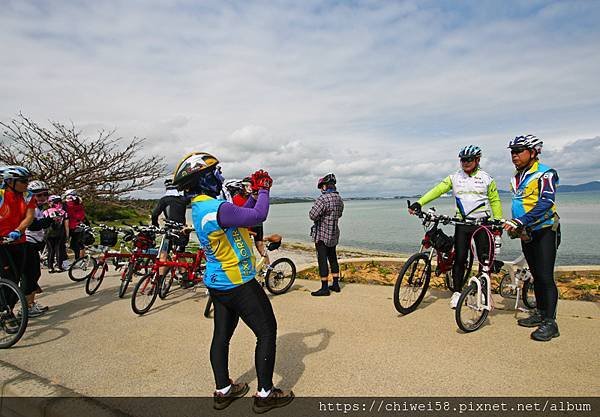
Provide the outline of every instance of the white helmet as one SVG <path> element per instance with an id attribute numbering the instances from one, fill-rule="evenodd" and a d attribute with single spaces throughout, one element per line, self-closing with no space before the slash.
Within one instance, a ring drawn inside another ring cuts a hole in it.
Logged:
<path id="1" fill-rule="evenodd" d="M 62 198 L 65 200 L 75 200 L 78 196 L 77 191 L 74 189 L 67 189 L 63 194 Z"/>
<path id="2" fill-rule="evenodd" d="M 529 134 L 527 135 L 517 136 L 509 142 L 508 148 L 513 149 L 522 148 L 535 150 L 540 155 L 543 145 L 543 141 L 534 135 Z"/>
<path id="3" fill-rule="evenodd" d="M 45 191 L 48 191 L 49 188 L 46 183 L 40 180 L 33 180 L 35 181 L 31 181 L 28 185 L 28 190 L 35 194 Z"/>
<path id="4" fill-rule="evenodd" d="M 31 172 L 27 168 L 20 166 L 12 165 L 14 166 L 8 166 L 0 167 L 0 170 L 3 180 L 16 179 L 27 179 L 31 176 Z"/>

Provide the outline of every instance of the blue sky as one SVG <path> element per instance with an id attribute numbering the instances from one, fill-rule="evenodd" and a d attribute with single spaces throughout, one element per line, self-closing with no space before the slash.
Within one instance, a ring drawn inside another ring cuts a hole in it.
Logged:
<path id="1" fill-rule="evenodd" d="M 147 137 L 146 152 L 163 154 L 171 167 L 189 150 L 210 151 L 220 158 L 226 177 L 242 177 L 260 167 L 269 170 L 275 178 L 274 195 L 314 195 L 316 178 L 331 170 L 337 174 L 344 195 L 392 195 L 423 192 L 458 166 L 456 155 L 461 146 L 478 143 L 484 150 L 483 166 L 505 190 L 512 169 L 505 143 L 517 134 L 534 133 L 546 141 L 542 159 L 557 169 L 563 183 L 572 184 L 600 179 L 600 5 L 599 1 L 411 1 L 263 2 L 241 1 L 149 1 L 73 1 L 49 2 L 3 1 L 0 17 L 0 116 L 4 121 L 21 111 L 38 121 L 52 120 L 71 121 L 91 133 L 100 128 L 117 128 L 119 135 Z"/>

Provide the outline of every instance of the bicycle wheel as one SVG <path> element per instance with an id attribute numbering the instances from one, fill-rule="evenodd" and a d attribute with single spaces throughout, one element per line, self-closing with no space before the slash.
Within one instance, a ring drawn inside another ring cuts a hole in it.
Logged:
<path id="1" fill-rule="evenodd" d="M 516 298 L 516 290 L 514 285 L 512 285 L 512 279 L 509 273 L 503 274 L 503 276 L 499 286 L 499 294 L 504 298 Z"/>
<path id="2" fill-rule="evenodd" d="M 482 307 L 479 308 L 477 303 L 478 297 L 481 297 L 481 303 L 482 305 L 486 304 L 487 290 L 482 280 L 481 294 L 479 294 L 476 283 L 473 282 L 465 288 L 463 290 L 459 299 L 455 312 L 456 323 L 461 330 L 468 333 L 479 329 L 485 321 L 490 311 Z"/>
<path id="3" fill-rule="evenodd" d="M 19 341 L 25 332 L 28 322 L 28 313 L 27 302 L 25 296 L 21 290 L 16 284 L 9 280 L 4 279 L 0 279 L 0 348 L 9 348 Z M 7 301 L 12 299 L 17 301 L 12 309 Z M 12 314 L 15 308 L 20 309 L 21 314 Z"/>
<path id="4" fill-rule="evenodd" d="M 408 314 L 416 309 L 423 299 L 427 291 L 431 276 L 431 264 L 427 253 L 416 253 L 409 258 L 403 266 L 399 274 L 394 287 L 394 294 L 393 299 L 396 310 L 402 314 Z"/>
<path id="5" fill-rule="evenodd" d="M 522 293 L 522 300 L 525 306 L 530 309 L 535 309 L 537 305 L 535 295 L 533 282 L 530 278 L 529 280 L 523 282 Z"/>
<path id="6" fill-rule="evenodd" d="M 120 286 L 118 296 L 119 298 L 123 298 L 132 279 L 135 267 L 133 262 L 129 262 L 127 266 L 122 273 Z"/>
<path id="7" fill-rule="evenodd" d="M 133 291 L 131 305 L 132 305 L 132 309 L 136 314 L 141 315 L 145 314 L 151 308 L 157 297 L 160 283 L 160 279 L 158 272 L 145 275 L 136 284 Z"/>
<path id="8" fill-rule="evenodd" d="M 268 291 L 275 295 L 279 295 L 284 293 L 290 289 L 294 282 L 296 277 L 296 267 L 292 260 L 285 258 L 279 258 L 272 263 L 268 269 L 265 278 L 265 283 Z"/>
<path id="9" fill-rule="evenodd" d="M 103 263 L 102 265 L 98 265 L 92 272 L 87 279 L 85 287 L 86 293 L 89 295 L 93 295 L 98 289 L 103 281 L 106 271 L 108 267 Z"/>
<path id="10" fill-rule="evenodd" d="M 175 274 L 174 270 L 170 269 L 167 269 L 167 270 L 163 276 L 161 276 L 160 280 L 160 284 L 158 296 L 162 299 L 166 298 L 168 294 L 174 279 L 174 274 Z"/>
<path id="11" fill-rule="evenodd" d="M 72 265 L 69 267 L 68 274 L 69 277 L 72 281 L 79 282 L 87 279 L 95 269 L 97 266 L 97 260 L 91 256 L 87 255 L 74 261 Z"/>
<path id="12" fill-rule="evenodd" d="M 210 316 L 211 311 L 212 307 L 212 299 L 209 294 L 207 301 L 204 312 L 204 317 L 209 318 Z"/>

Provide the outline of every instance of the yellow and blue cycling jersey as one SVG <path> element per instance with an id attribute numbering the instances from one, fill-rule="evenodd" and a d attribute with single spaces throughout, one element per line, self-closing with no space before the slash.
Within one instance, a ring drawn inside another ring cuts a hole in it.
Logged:
<path id="1" fill-rule="evenodd" d="M 251 237 L 247 228 L 241 228 L 233 227 L 224 229 L 218 224 L 217 215 L 220 205 L 227 202 L 204 195 L 199 195 L 192 200 L 192 220 L 201 245 L 205 252 L 207 263 L 204 282 L 207 287 L 219 290 L 228 290 L 247 282 L 255 277 L 255 259 Z"/>
<path id="2" fill-rule="evenodd" d="M 528 170 L 521 172 L 517 172 L 511 181 L 511 190 L 513 194 L 512 201 L 512 217 L 533 230 L 537 230 L 546 227 L 552 226 L 557 221 L 556 216 L 556 206 L 555 202 L 556 194 L 556 189 L 559 183 L 558 173 L 549 167 L 536 161 Z"/>

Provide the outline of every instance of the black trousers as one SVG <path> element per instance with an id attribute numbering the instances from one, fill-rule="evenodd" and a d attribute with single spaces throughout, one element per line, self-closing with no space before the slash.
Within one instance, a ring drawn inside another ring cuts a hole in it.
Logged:
<path id="1" fill-rule="evenodd" d="M 454 238 L 455 258 L 452 270 L 452 274 L 455 292 L 461 292 L 465 281 L 465 272 L 470 246 L 471 238 L 479 226 L 469 225 L 456 225 L 455 228 Z M 489 246 L 489 240 L 484 230 L 483 230 L 474 235 L 478 260 L 488 256 Z"/>
<path id="2" fill-rule="evenodd" d="M 555 319 L 558 299 L 558 290 L 554 278 L 554 269 L 557 250 L 560 243 L 560 227 L 557 231 L 553 231 L 551 227 L 547 227 L 531 232 L 532 240 L 526 243 L 522 241 L 522 249 L 527 262 L 534 279 L 534 289 L 537 307 L 545 317 Z"/>
<path id="3" fill-rule="evenodd" d="M 67 259 L 66 250 L 66 239 L 64 235 L 60 237 L 47 237 L 48 253 L 48 268 L 53 270 L 54 263 L 56 260 L 56 265 L 58 269 L 62 269 L 62 265 L 63 261 Z M 76 253 L 77 258 L 78 253 Z"/>
<path id="4" fill-rule="evenodd" d="M 319 241 L 315 243 L 315 244 L 319 269 L 319 274 L 321 278 L 327 278 L 329 274 L 328 262 L 332 273 L 339 273 L 339 267 L 336 250 L 336 246 L 326 246 L 323 241 Z"/>
<path id="5" fill-rule="evenodd" d="M 24 276 L 23 291 L 26 296 L 41 291 L 41 289 L 38 284 L 41 275 L 40 258 L 40 251 L 44 246 L 44 242 L 40 243 L 26 242 L 26 258 L 27 260 L 24 266 Z"/>
<path id="6" fill-rule="evenodd" d="M 271 304 L 263 289 L 256 280 L 253 280 L 227 291 L 209 290 L 214 306 L 214 326 L 213 337 L 210 350 L 210 358 L 217 389 L 222 389 L 230 384 L 228 361 L 230 341 L 240 319 L 253 331 L 257 339 L 255 351 L 255 364 L 258 381 L 258 390 L 269 390 L 274 386 L 272 381 L 276 352 L 277 325 Z"/>
<path id="7" fill-rule="evenodd" d="M 23 277 L 26 260 L 26 243 L 17 243 L 19 244 L 0 245 L 0 276 L 5 279 L 9 280 L 22 287 L 25 281 Z M 3 291 L 0 300 L 1 303 L 6 302 L 12 309 L 17 301 L 16 295 L 11 291 Z"/>

